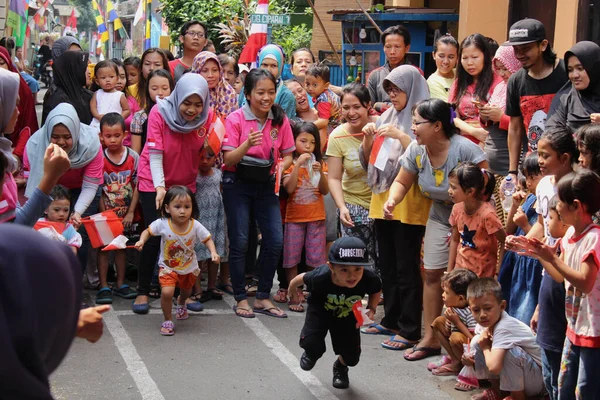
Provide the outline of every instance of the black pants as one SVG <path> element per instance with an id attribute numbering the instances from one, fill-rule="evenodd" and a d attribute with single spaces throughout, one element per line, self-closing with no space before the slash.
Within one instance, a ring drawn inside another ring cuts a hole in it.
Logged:
<path id="1" fill-rule="evenodd" d="M 398 221 L 391 221 L 376 219 L 374 227 L 379 248 L 379 263 L 381 274 L 384 301 L 384 317 L 381 324 L 390 329 L 399 330 L 400 335 L 409 340 L 419 340 L 421 336 L 421 325 L 423 286 L 420 270 L 420 258 L 422 243 L 425 231 L 425 226 L 405 224 Z"/>
<path id="2" fill-rule="evenodd" d="M 140 256 L 140 263 L 138 269 L 138 284 L 137 291 L 138 295 L 143 295 L 147 296 L 149 293 L 153 274 L 160 250 L 160 244 L 161 238 L 157 236 L 149 239 L 144 246 Z M 154 221 L 160 217 L 155 204 L 156 196 L 156 192 L 139 192 L 140 202 L 142 208 L 144 224 L 143 229 L 145 229 Z"/>
<path id="3" fill-rule="evenodd" d="M 82 244 L 77 254 L 78 259 L 82 270 L 82 275 L 86 273 L 89 252 L 91 245 L 89 236 L 82 223 L 78 231 L 82 238 Z M 101 188 L 98 188 L 95 197 L 81 217 L 86 217 L 98 213 L 101 196 Z M 81 187 L 76 189 L 70 189 L 71 201 L 70 203 L 71 211 L 74 212 L 74 207 L 81 193 Z"/>
<path id="4" fill-rule="evenodd" d="M 318 310 L 315 306 L 309 305 L 307 311 L 305 323 L 301 333 L 299 344 L 306 352 L 309 358 L 316 360 L 320 358 L 326 352 L 325 338 L 328 332 L 330 333 L 333 349 L 336 355 L 341 355 L 344 361 L 347 366 L 354 366 L 358 364 L 361 352 L 360 339 L 360 331 L 355 327 L 356 322 L 353 317 L 339 319 L 331 316 L 325 312 Z"/>

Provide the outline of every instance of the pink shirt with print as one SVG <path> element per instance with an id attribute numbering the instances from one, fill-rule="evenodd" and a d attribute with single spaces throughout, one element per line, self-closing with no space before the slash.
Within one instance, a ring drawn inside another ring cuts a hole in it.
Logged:
<path id="1" fill-rule="evenodd" d="M 196 177 L 198 173 L 200 152 L 203 148 L 206 135 L 210 127 L 206 124 L 198 129 L 189 133 L 181 133 L 171 130 L 164 120 L 157 107 L 153 107 L 148 117 L 147 140 L 139 160 L 138 173 L 138 189 L 142 192 L 155 192 L 155 188 L 153 183 L 149 160 L 152 153 L 159 153 L 163 155 L 163 169 L 166 189 L 175 185 L 183 185 L 189 187 L 192 192 L 196 193 Z M 207 121 L 212 121 L 213 113 L 212 108 L 208 115 Z"/>
<path id="2" fill-rule="evenodd" d="M 260 146 L 252 146 L 245 155 L 267 160 L 270 158 L 271 147 L 274 147 L 273 160 L 278 160 L 280 156 L 292 153 L 295 149 L 295 144 L 288 118 L 284 117 L 283 124 L 279 127 L 273 127 L 271 118 L 268 117 L 262 129 L 263 136 L 263 140 Z M 236 149 L 247 140 L 250 132 L 259 130 L 259 121 L 256 119 L 247 119 L 251 114 L 248 107 L 244 106 L 229 115 L 226 120 L 226 124 L 227 137 L 223 147 L 223 151 L 231 151 Z M 224 170 L 235 172 L 236 167 L 225 167 Z M 276 141 L 274 145 L 272 138 L 276 136 Z M 276 164 L 274 163 L 272 173 Z"/>

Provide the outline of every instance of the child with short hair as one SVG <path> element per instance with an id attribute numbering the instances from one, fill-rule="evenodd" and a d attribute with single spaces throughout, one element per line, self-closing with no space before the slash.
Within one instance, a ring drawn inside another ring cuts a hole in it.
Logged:
<path id="1" fill-rule="evenodd" d="M 137 153 L 124 145 L 125 133 L 125 123 L 123 117 L 117 113 L 106 113 L 100 121 L 100 138 L 104 145 L 104 166 L 102 190 L 102 195 L 100 203 L 100 211 L 113 210 L 118 217 L 123 219 L 123 225 L 126 231 L 134 231 L 134 222 L 137 218 L 136 211 L 139 199 L 139 194 L 137 188 L 137 168 L 139 157 Z M 112 293 L 126 299 L 136 298 L 137 293 L 124 282 L 127 263 L 126 249 L 110 251 L 100 251 L 98 255 L 98 271 L 100 283 L 100 288 L 94 301 L 98 304 L 113 304 Z M 116 286 L 112 291 L 109 287 L 107 280 L 110 253 L 114 254 L 116 269 Z"/>
<path id="2" fill-rule="evenodd" d="M 367 309 L 369 318 L 373 319 L 380 295 L 381 281 L 371 269 L 367 268 L 370 264 L 366 245 L 357 237 L 341 237 L 334 242 L 329 252 L 328 263 L 309 272 L 297 275 L 289 284 L 289 292 L 291 301 L 298 301 L 297 288 L 304 284 L 310 293 L 306 318 L 300 338 L 300 347 L 305 350 L 300 359 L 300 367 L 306 371 L 310 371 L 326 350 L 325 337 L 329 331 L 334 351 L 338 356 L 333 366 L 333 386 L 341 390 L 349 387 L 348 367 L 357 365 L 360 357 L 360 334 L 352 308 L 354 303 L 362 300 L 365 294 L 369 294 Z"/>
<path id="3" fill-rule="evenodd" d="M 533 258 L 511 251 L 507 251 L 503 258 L 498 279 L 502 287 L 504 298 L 507 303 L 507 313 L 524 323 L 529 324 L 538 302 L 538 297 L 542 276 L 542 265 Z M 538 215 L 536 211 L 536 189 L 543 176 L 541 172 L 537 153 L 532 153 L 523 160 L 521 171 L 525 181 L 524 189 L 513 193 L 511 210 L 507 214 L 506 230 L 507 234 L 517 236 L 525 236 L 538 219 Z"/>
<path id="4" fill-rule="evenodd" d="M 61 185 L 55 185 L 51 192 L 50 196 L 53 200 L 48 206 L 45 211 L 45 217 L 40 218 L 34 227 L 39 232 L 48 238 L 62 242 L 70 246 L 76 256 L 82 244 L 82 237 L 69 221 L 71 197 L 69 189 Z M 50 226 L 43 222 L 53 222 Z"/>
<path id="5" fill-rule="evenodd" d="M 475 331 L 477 333 L 471 341 L 471 348 L 476 353 L 473 357 L 463 354 L 461 361 L 466 365 L 474 367 L 477 378 L 490 380 L 491 388 L 486 390 L 475 398 L 488 399 L 501 399 L 500 391 L 510 392 L 511 399 L 539 398 L 546 393 L 542 376 L 541 361 L 541 350 L 530 328 L 519 320 L 508 315 L 505 311 L 506 303 L 502 297 L 502 290 L 500 284 L 492 278 L 478 278 L 471 283 L 467 290 L 467 297 L 472 314 L 477 323 Z"/>
<path id="6" fill-rule="evenodd" d="M 95 82 L 100 88 L 94 94 L 90 102 L 90 112 L 94 118 L 90 125 L 100 131 L 100 121 L 104 115 L 110 112 L 115 112 L 121 114 L 123 118 L 127 118 L 131 112 L 129 104 L 124 93 L 117 90 L 119 78 L 119 67 L 111 60 L 105 60 L 97 63 L 94 68 L 94 78 Z"/>
<path id="7" fill-rule="evenodd" d="M 448 356 L 444 355 L 440 361 L 428 363 L 427 368 L 434 375 L 438 376 L 457 375 L 461 369 L 461 359 L 463 352 L 463 345 L 469 343 L 473 336 L 476 323 L 468 306 L 467 291 L 468 285 L 478 277 L 475 273 L 469 270 L 461 268 L 456 268 L 442 277 L 441 284 L 443 291 L 442 297 L 446 308 L 444 315 L 436 318 L 432 324 L 432 328 L 441 345 L 447 352 Z M 456 386 L 457 390 L 467 390 L 471 389 L 462 387 L 463 383 L 457 382 Z"/>
<path id="8" fill-rule="evenodd" d="M 193 286 L 200 271 L 194 247 L 197 243 L 201 242 L 209 249 L 212 262 L 218 263 L 220 259 L 209 231 L 196 220 L 199 215 L 199 210 L 192 191 L 186 186 L 176 185 L 169 188 L 166 194 L 160 210 L 161 218 L 151 223 L 149 227 L 142 232 L 140 239 L 134 246 L 141 252 L 145 243 L 153 236 L 161 236 L 159 259 L 159 280 L 161 287 L 161 305 L 165 321 L 161 325 L 160 334 L 164 336 L 174 336 L 174 325 L 172 319 L 172 303 L 176 286 L 180 287 L 180 294 L 177 300 L 176 320 L 187 320 L 189 316 L 186 305 L 186 299 L 191 295 Z"/>
<path id="9" fill-rule="evenodd" d="M 317 127 L 311 122 L 299 122 L 292 127 L 296 148 L 294 154 L 294 163 L 283 173 L 283 185 L 290 197 L 287 202 L 285 218 L 283 265 L 288 283 L 297 275 L 303 249 L 306 249 L 306 264 L 309 271 L 326 263 L 326 240 L 325 207 L 323 198 L 329 191 L 326 164 L 322 161 L 319 133 Z M 302 291 L 299 291 L 298 302 L 288 302 L 290 311 L 299 312 L 304 312 Z"/>
<path id="10" fill-rule="evenodd" d="M 493 206 L 489 202 L 495 186 L 495 180 L 494 175 L 470 162 L 462 162 L 449 173 L 449 195 L 454 204 L 449 220 L 452 230 L 452 234 L 450 242 L 450 252 L 448 264 L 448 272 L 452 271 L 455 267 L 468 269 L 476 273 L 478 277 L 493 277 L 498 274 L 499 267 L 498 258 L 498 241 L 502 245 L 500 253 L 502 259 L 504 251 L 504 242 L 506 234 Z"/>
<path id="11" fill-rule="evenodd" d="M 330 71 L 328 66 L 324 65 L 313 65 L 306 71 L 305 84 L 306 90 L 313 99 L 318 115 L 318 120 L 314 122 L 318 129 L 322 129 L 326 127 L 329 135 L 341 122 L 341 109 L 339 96 L 330 89 Z"/>
<path id="12" fill-rule="evenodd" d="M 565 224 L 572 225 L 560 241 L 561 255 L 556 252 L 559 242 L 553 245 L 548 245 L 537 239 L 515 238 L 514 246 L 519 246 L 524 253 L 538 259 L 548 274 L 557 282 L 564 282 L 566 289 L 565 305 L 567 324 L 566 338 L 561 361 L 561 366 L 558 378 L 558 399 L 600 399 L 600 381 L 598 381 L 600 348 L 600 282 L 598 273 L 600 249 L 600 227 L 592 223 L 592 215 L 600 209 L 600 177 L 592 171 L 584 169 L 564 176 L 558 183 L 558 212 Z"/>

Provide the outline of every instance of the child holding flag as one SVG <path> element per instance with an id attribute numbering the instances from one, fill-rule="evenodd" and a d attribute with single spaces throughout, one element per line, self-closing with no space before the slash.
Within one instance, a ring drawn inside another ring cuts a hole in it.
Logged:
<path id="1" fill-rule="evenodd" d="M 124 145 L 125 133 L 125 123 L 123 117 L 118 113 L 108 113 L 100 120 L 101 139 L 105 147 L 104 154 L 104 166 L 102 190 L 102 200 L 100 204 L 100 211 L 113 210 L 118 217 L 123 219 L 123 225 L 126 231 L 131 231 L 135 217 L 135 213 L 139 198 L 137 187 L 137 168 L 139 157 L 137 153 Z M 107 278 L 110 252 L 100 250 L 98 258 L 98 269 L 100 284 L 100 289 L 96 296 L 96 304 L 112 304 L 112 293 L 126 299 L 136 298 L 136 292 L 124 283 L 127 262 L 126 249 L 114 250 L 117 278 L 115 289 L 111 291 L 108 285 Z"/>

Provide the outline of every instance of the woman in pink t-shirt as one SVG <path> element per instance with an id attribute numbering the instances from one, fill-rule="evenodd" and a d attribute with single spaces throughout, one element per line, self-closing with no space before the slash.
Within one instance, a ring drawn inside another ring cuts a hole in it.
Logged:
<path id="1" fill-rule="evenodd" d="M 496 85 L 503 81 L 494 72 L 492 66 L 492 54 L 484 36 L 480 34 L 472 34 L 464 39 L 460 45 L 456 79 L 450 89 L 448 102 L 454 104 L 458 115 L 454 121 L 461 134 L 477 144 L 485 142 L 488 133 L 481 125 L 479 119 L 479 108 L 487 104 Z"/>
<path id="2" fill-rule="evenodd" d="M 278 196 L 275 192 L 275 179 L 277 164 L 281 163 L 282 170 L 286 170 L 292 163 L 292 154 L 295 149 L 295 145 L 289 122 L 282 108 L 275 103 L 276 91 L 276 80 L 271 73 L 263 69 L 252 69 L 245 79 L 244 92 L 247 103 L 240 109 L 230 114 L 226 121 L 227 140 L 223 146 L 225 166 L 223 177 L 223 197 L 227 220 L 230 243 L 229 263 L 234 296 L 237 304 L 234 308 L 237 315 L 246 318 L 253 318 L 256 312 L 284 319 L 286 314 L 269 300 L 273 279 L 283 246 L 283 235 Z M 259 226 L 262 236 L 260 277 L 253 309 L 249 306 L 244 285 L 248 244 L 248 235 L 251 211 Z M 264 163 L 264 167 L 250 166 L 256 164 Z"/>
<path id="3" fill-rule="evenodd" d="M 200 153 L 204 147 L 205 138 L 210 127 L 208 121 L 213 121 L 213 112 L 209 106 L 209 90 L 207 82 L 201 75 L 188 73 L 180 78 L 170 96 L 163 99 L 157 98 L 157 103 L 150 112 L 148 119 L 147 140 L 139 160 L 138 175 L 138 190 L 146 227 L 159 217 L 158 212 L 168 188 L 175 185 L 187 186 L 194 194 L 196 190 L 196 179 L 198 172 Z M 160 247 L 160 237 L 154 237 L 147 242 L 141 254 L 138 277 L 138 296 L 132 306 L 133 312 L 143 314 L 149 312 L 148 297 L 153 272 Z"/>

